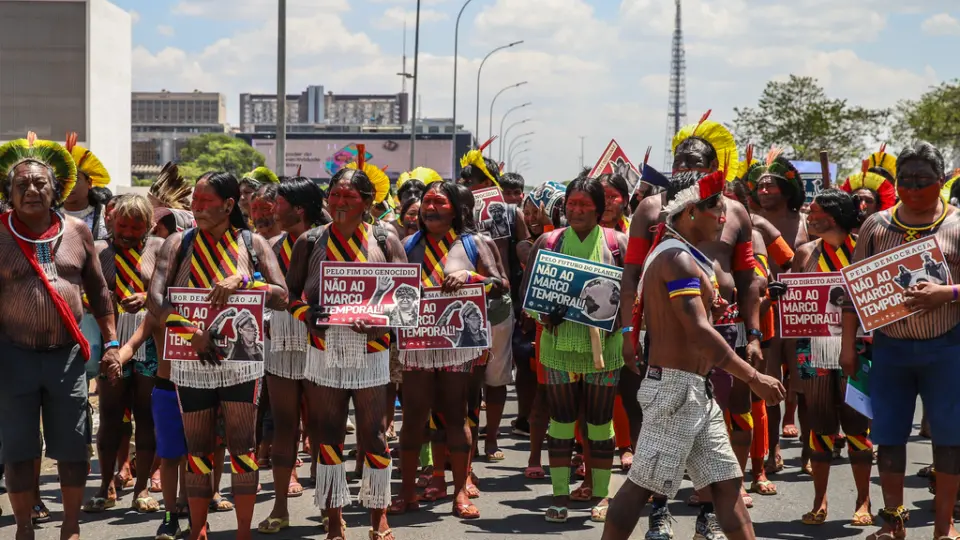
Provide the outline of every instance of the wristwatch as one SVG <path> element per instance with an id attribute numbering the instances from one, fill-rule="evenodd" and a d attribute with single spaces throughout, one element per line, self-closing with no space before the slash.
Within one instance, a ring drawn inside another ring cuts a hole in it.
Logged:
<path id="1" fill-rule="evenodd" d="M 763 338 L 763 333 L 761 330 L 755 329 L 750 329 L 747 331 L 748 337 L 755 337 L 762 342 Z"/>

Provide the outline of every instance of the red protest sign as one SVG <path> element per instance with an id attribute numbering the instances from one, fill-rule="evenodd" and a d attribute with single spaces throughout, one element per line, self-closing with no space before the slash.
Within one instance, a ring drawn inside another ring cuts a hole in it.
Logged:
<path id="1" fill-rule="evenodd" d="M 420 298 L 420 265 L 403 263 L 323 262 L 321 266 L 320 303 L 331 317 L 318 322 L 327 325 L 351 325 L 358 320 L 370 326 L 389 327 L 414 327 L 418 325 L 418 306 Z"/>
<path id="2" fill-rule="evenodd" d="M 214 309 L 207 300 L 210 289 L 179 288 L 172 287 L 167 291 L 170 301 L 177 313 L 206 331 L 210 332 L 216 346 L 225 352 L 224 361 L 264 361 L 264 305 L 266 293 L 262 291 L 237 291 L 229 298 L 224 308 Z M 180 335 L 165 330 L 164 360 L 198 360 L 196 353 L 190 343 Z"/>
<path id="3" fill-rule="evenodd" d="M 842 307 L 847 295 L 842 275 L 838 273 L 800 273 L 796 274 L 781 274 L 778 279 L 787 285 L 787 292 L 778 301 L 780 317 L 781 335 L 784 338 L 801 338 L 838 336 L 842 334 Z"/>
<path id="4" fill-rule="evenodd" d="M 640 174 L 637 168 L 628 158 L 620 145 L 612 138 L 603 153 L 589 174 L 589 178 L 595 178 L 603 174 L 619 174 L 627 181 L 629 190 L 632 192 L 640 179 Z"/>
<path id="5" fill-rule="evenodd" d="M 465 286 L 455 293 L 445 294 L 440 287 L 424 288 L 420 306 L 420 327 L 400 329 L 398 345 L 399 350 L 413 350 L 475 348 L 490 348 L 490 342 L 484 288 L 479 284 Z"/>
<path id="6" fill-rule="evenodd" d="M 932 236 L 917 240 L 866 259 L 843 269 L 842 273 L 865 333 L 911 316 L 912 312 L 904 305 L 906 299 L 902 292 L 920 283 L 952 284 L 952 279 L 936 237 Z"/>
<path id="7" fill-rule="evenodd" d="M 479 230 L 494 239 L 502 238 L 511 236 L 510 224 L 507 217 L 507 205 L 499 188 L 491 187 L 473 192 L 475 203 L 474 213 Z"/>

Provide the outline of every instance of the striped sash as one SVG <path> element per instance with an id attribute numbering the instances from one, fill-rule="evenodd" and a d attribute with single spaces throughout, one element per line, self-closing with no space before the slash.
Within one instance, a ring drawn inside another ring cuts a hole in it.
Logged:
<path id="1" fill-rule="evenodd" d="M 422 274 L 422 282 L 425 287 L 436 287 L 441 285 L 444 279 L 444 267 L 447 256 L 451 247 L 458 237 L 457 233 L 451 229 L 445 236 L 438 241 L 433 239 L 428 235 L 424 235 L 424 243 L 425 247 L 424 256 L 422 264 L 423 269 Z"/>
<path id="2" fill-rule="evenodd" d="M 290 259 L 292 254 L 292 250 L 296 240 L 297 239 L 290 234 L 286 233 L 281 243 L 279 253 L 278 262 L 283 275 L 285 276 L 289 269 Z"/>
<path id="3" fill-rule="evenodd" d="M 115 294 L 118 300 L 123 300 L 133 295 L 146 292 L 144 283 L 142 278 L 140 265 L 142 254 L 142 246 L 123 250 L 116 248 L 115 257 Z M 122 307 L 119 312 L 123 312 Z"/>
<path id="4" fill-rule="evenodd" d="M 821 241 L 821 251 L 818 262 L 818 268 L 820 272 L 838 272 L 850 264 L 852 260 L 854 251 L 856 244 L 856 240 L 853 235 L 848 235 L 844 243 L 836 249 L 831 248 L 827 243 Z"/>
<path id="5" fill-rule="evenodd" d="M 238 229 L 230 227 L 220 239 L 215 239 L 207 232 L 198 230 L 193 247 L 190 272 L 190 287 L 199 288 L 211 288 L 220 281 L 238 273 L 239 248 L 237 241 Z"/>

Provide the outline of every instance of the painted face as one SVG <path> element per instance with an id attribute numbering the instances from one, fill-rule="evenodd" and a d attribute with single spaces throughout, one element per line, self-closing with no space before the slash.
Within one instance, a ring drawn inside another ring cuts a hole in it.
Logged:
<path id="1" fill-rule="evenodd" d="M 877 198 L 873 191 L 869 189 L 865 188 L 858 190 L 854 193 L 858 198 L 860 202 L 860 209 L 866 218 L 867 217 L 877 212 L 878 206 Z"/>
<path id="2" fill-rule="evenodd" d="M 705 209 L 694 207 L 693 214 L 696 222 L 696 226 L 704 239 L 713 240 L 719 238 L 726 222 L 726 198 L 722 196 L 715 196 L 708 201 Z"/>
<path id="3" fill-rule="evenodd" d="M 16 166 L 11 186 L 11 203 L 20 216 L 38 216 L 49 211 L 52 205 L 54 196 L 54 187 L 49 168 L 43 165 L 33 162 L 26 162 Z"/>
<path id="4" fill-rule="evenodd" d="M 439 189 L 428 190 L 420 204 L 420 214 L 428 231 L 434 234 L 442 234 L 447 232 L 451 228 L 455 212 L 454 206 L 446 195 Z"/>
<path id="5" fill-rule="evenodd" d="M 251 200 L 256 191 L 253 187 L 245 183 L 240 185 L 240 200 L 239 202 L 241 210 L 245 216 L 249 217 L 251 210 Z"/>
<path id="6" fill-rule="evenodd" d="M 626 202 L 620 192 L 609 184 L 604 184 L 605 202 L 605 209 L 602 221 L 605 223 L 614 223 L 620 219 L 624 212 Z"/>
<path id="7" fill-rule="evenodd" d="M 504 188 L 502 191 L 504 199 L 507 204 L 512 204 L 519 205 L 523 199 L 524 193 L 522 188 Z"/>
<path id="8" fill-rule="evenodd" d="M 300 222 L 302 218 L 302 210 L 292 206 L 282 195 L 277 195 L 273 208 L 273 215 L 275 220 L 285 229 L 292 227 Z"/>
<path id="9" fill-rule="evenodd" d="M 930 210 L 935 207 L 940 197 L 940 192 L 943 182 L 943 177 L 937 174 L 931 165 L 921 160 L 914 159 L 906 162 L 898 169 L 897 180 L 897 193 L 904 205 L 911 210 L 919 212 Z"/>
<path id="10" fill-rule="evenodd" d="M 758 183 L 757 190 L 760 206 L 764 209 L 771 210 L 777 208 L 783 201 L 783 196 L 778 183 L 774 177 L 766 176 L 760 179 Z"/>
<path id="11" fill-rule="evenodd" d="M 112 234 L 114 231 L 113 222 L 115 206 L 113 198 L 107 204 L 104 210 L 104 223 L 106 228 L 108 232 Z"/>
<path id="12" fill-rule="evenodd" d="M 219 196 L 205 177 L 196 183 L 191 205 L 191 209 L 198 227 L 203 230 L 208 230 L 216 227 L 227 221 L 235 203 L 232 199 L 224 199 Z"/>
<path id="13" fill-rule="evenodd" d="M 335 222 L 348 224 L 361 221 L 365 212 L 372 201 L 364 201 L 358 190 L 352 186 L 349 180 L 341 180 L 331 188 L 328 199 L 328 208 Z"/>
<path id="14" fill-rule="evenodd" d="M 259 232 L 263 231 L 267 231 L 273 227 L 276 222 L 275 217 L 275 202 L 262 197 L 255 197 L 251 203 L 251 216 L 255 226 Z"/>
<path id="15" fill-rule="evenodd" d="M 816 235 L 822 235 L 832 230 L 837 226 L 835 220 L 831 215 L 824 211 L 822 207 L 814 201 L 810 206 L 807 218 L 808 229 Z"/>
<path id="16" fill-rule="evenodd" d="M 531 235 L 535 237 L 543 234 L 543 226 L 535 218 L 534 213 L 536 209 L 532 201 L 528 200 L 524 202 L 523 209 L 523 215 L 524 221 Z"/>
<path id="17" fill-rule="evenodd" d="M 114 220 L 114 227 L 113 236 L 115 245 L 123 249 L 130 249 L 140 244 L 146 237 L 149 230 L 148 224 L 144 220 L 125 216 L 121 216 Z"/>
<path id="18" fill-rule="evenodd" d="M 77 170 L 77 180 L 74 187 L 64 204 L 71 208 L 85 208 L 88 204 L 88 197 L 89 191 L 92 187 L 92 183 L 89 177 L 84 172 Z"/>
<path id="19" fill-rule="evenodd" d="M 418 218 L 421 207 L 421 202 L 412 202 L 402 217 L 402 223 L 408 234 L 412 234 L 412 232 L 416 231 L 419 226 L 418 222 Z"/>
<path id="20" fill-rule="evenodd" d="M 599 221 L 596 205 L 588 194 L 582 191 L 576 191 L 566 200 L 565 211 L 569 226 L 579 233 L 586 233 L 596 227 Z"/>
<path id="21" fill-rule="evenodd" d="M 678 145 L 673 164 L 673 173 L 692 170 L 707 173 L 716 171 L 719 165 L 715 160 L 708 160 L 708 155 L 712 154 L 710 146 L 705 141 L 693 138 L 689 138 Z"/>

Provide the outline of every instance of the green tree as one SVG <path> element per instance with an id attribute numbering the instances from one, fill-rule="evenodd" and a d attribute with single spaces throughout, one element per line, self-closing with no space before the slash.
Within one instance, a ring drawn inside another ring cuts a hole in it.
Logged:
<path id="1" fill-rule="evenodd" d="M 829 98 L 815 78 L 791 75 L 786 82 L 769 81 L 762 93 L 756 108 L 734 108 L 736 118 L 732 127 L 739 141 L 753 143 L 762 155 L 772 144 L 781 147 L 787 157 L 798 160 L 819 161 L 819 151 L 829 151 L 831 161 L 853 168 L 867 153 L 867 143 L 882 132 L 890 113 L 888 110 L 872 110 L 848 104 L 846 100 Z"/>
<path id="2" fill-rule="evenodd" d="M 904 143 L 918 139 L 925 140 L 940 148 L 948 162 L 956 163 L 960 156 L 960 80 L 953 80 L 932 88 L 915 101 L 909 100 L 901 101 L 896 107 L 893 133 L 898 140 Z"/>
<path id="3" fill-rule="evenodd" d="M 242 140 L 225 134 L 205 134 L 188 140 L 180 155 L 181 159 L 180 170 L 184 177 L 193 180 L 205 172 L 212 170 L 223 170 L 231 173 L 239 177 L 244 174 L 265 163 L 264 156 Z"/>

